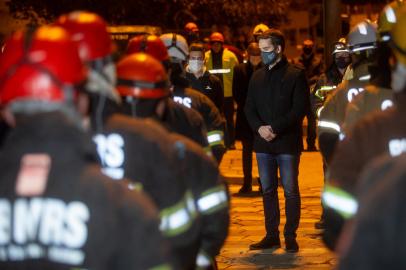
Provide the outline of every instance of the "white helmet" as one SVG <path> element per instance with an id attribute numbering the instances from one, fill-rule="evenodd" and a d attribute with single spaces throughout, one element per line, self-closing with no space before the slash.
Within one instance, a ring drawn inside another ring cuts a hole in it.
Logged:
<path id="1" fill-rule="evenodd" d="M 160 36 L 161 41 L 162 40 L 166 47 L 168 51 L 169 55 L 172 59 L 177 59 L 182 61 L 186 61 L 189 54 L 189 50 L 188 45 L 186 39 L 182 36 L 175 33 L 168 33 Z"/>
<path id="2" fill-rule="evenodd" d="M 361 51 L 375 49 L 377 40 L 377 26 L 368 20 L 364 20 L 364 21 L 358 24 L 352 29 L 348 35 L 348 44 L 350 49 L 353 53 Z"/>

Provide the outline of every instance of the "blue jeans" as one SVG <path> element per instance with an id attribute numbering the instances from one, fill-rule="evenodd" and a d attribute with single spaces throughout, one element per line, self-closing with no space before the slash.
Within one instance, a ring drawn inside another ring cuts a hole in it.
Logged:
<path id="1" fill-rule="evenodd" d="M 265 226 L 267 234 L 267 237 L 279 237 L 280 214 L 278 192 L 277 193 L 278 183 L 278 167 L 280 172 L 281 182 L 284 190 L 286 222 L 284 229 L 284 234 L 285 238 L 296 238 L 296 231 L 299 225 L 301 204 L 298 182 L 299 165 L 300 159 L 300 154 L 295 155 L 287 154 L 279 154 L 257 153 L 256 156 L 258 164 L 258 168 L 263 192 L 263 202 L 265 218 Z"/>

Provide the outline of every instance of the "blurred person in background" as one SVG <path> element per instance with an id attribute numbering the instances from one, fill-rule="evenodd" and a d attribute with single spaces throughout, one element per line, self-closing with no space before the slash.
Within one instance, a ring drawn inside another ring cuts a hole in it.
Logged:
<path id="1" fill-rule="evenodd" d="M 247 53 L 248 53 L 248 63 L 242 63 L 234 67 L 233 88 L 233 96 L 237 104 L 236 131 L 236 139 L 242 141 L 242 161 L 244 178 L 243 185 L 238 192 L 241 194 L 246 194 L 252 192 L 252 159 L 254 135 L 245 115 L 244 108 L 247 95 L 249 82 L 254 72 L 263 66 L 261 59 L 261 51 L 257 43 L 252 42 L 248 47 Z"/>
<path id="2" fill-rule="evenodd" d="M 207 51 L 205 57 L 207 70 L 218 77 L 222 83 L 224 92 L 224 103 L 223 107 L 227 125 L 227 133 L 228 135 L 225 139 L 226 147 L 230 149 L 235 149 L 235 137 L 234 114 L 234 101 L 232 95 L 233 72 L 234 66 L 238 64 L 238 60 L 235 54 L 226 48 L 223 47 L 224 43 L 224 36 L 218 32 L 213 32 L 210 37 L 211 50 Z"/>

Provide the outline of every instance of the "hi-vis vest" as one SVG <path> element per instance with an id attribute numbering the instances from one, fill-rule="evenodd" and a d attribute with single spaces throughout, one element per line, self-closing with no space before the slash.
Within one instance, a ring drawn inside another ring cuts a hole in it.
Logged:
<path id="1" fill-rule="evenodd" d="M 225 48 L 224 47 L 222 58 L 222 68 L 220 69 L 213 69 L 213 63 L 212 59 L 211 52 L 210 50 L 206 52 L 205 56 L 207 60 L 206 65 L 207 70 L 212 74 L 217 75 L 218 75 L 222 74 L 222 78 L 224 91 L 224 97 L 232 97 L 233 70 L 234 66 L 238 64 L 238 60 L 236 56 L 232 52 Z"/>

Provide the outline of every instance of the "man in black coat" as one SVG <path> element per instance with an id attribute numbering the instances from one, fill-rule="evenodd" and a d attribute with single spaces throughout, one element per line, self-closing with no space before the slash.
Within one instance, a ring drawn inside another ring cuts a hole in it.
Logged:
<path id="1" fill-rule="evenodd" d="M 249 45 L 247 52 L 248 52 L 248 62 L 240 64 L 234 68 L 233 87 L 233 96 L 237 104 L 236 133 L 236 138 L 242 141 L 242 160 L 244 179 L 243 185 L 239 191 L 240 194 L 248 193 L 252 191 L 252 162 L 253 142 L 254 136 L 245 115 L 244 110 L 248 89 L 249 81 L 254 71 L 262 67 L 261 58 L 261 52 L 257 43 L 254 42 Z"/>
<path id="2" fill-rule="evenodd" d="M 277 188 L 278 184 L 277 173 L 279 169 L 285 197 L 286 221 L 284 232 L 286 248 L 287 252 L 297 252 L 299 248 L 296 239 L 296 231 L 298 227 L 300 218 L 300 198 L 298 182 L 298 171 L 301 151 L 303 150 L 302 133 L 302 121 L 309 107 L 309 91 L 304 71 L 288 62 L 283 54 L 285 42 L 284 36 L 279 30 L 271 29 L 262 34 L 259 38 L 262 60 L 265 66 L 255 72 L 250 80 L 248 94 L 245 107 L 245 112 L 249 123 L 254 132 L 254 145 L 263 192 L 263 198 L 265 218 L 266 236 L 258 243 L 251 245 L 250 249 L 280 248 L 279 230 L 280 216 Z"/>

